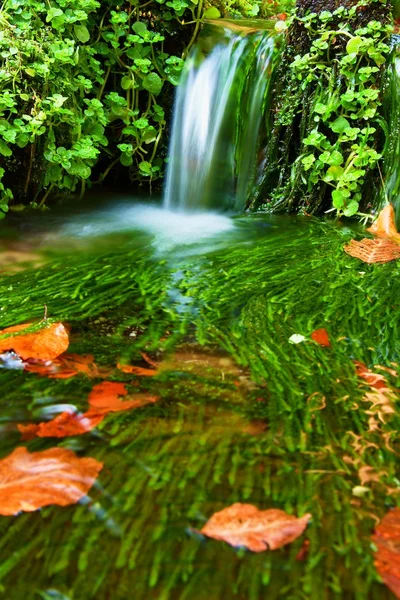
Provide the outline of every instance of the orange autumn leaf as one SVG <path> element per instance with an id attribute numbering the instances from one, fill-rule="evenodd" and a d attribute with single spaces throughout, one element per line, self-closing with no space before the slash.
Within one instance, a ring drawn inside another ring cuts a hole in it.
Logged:
<path id="1" fill-rule="evenodd" d="M 16 334 L 0 340 L 0 353 L 11 349 L 24 360 L 31 359 L 52 360 L 56 358 L 67 350 L 69 343 L 69 335 L 65 327 L 62 323 L 53 323 L 38 330 L 33 333 L 20 333 L 33 324 L 24 324 L 11 327 L 0 331 L 0 336 L 7 334 Z"/>
<path id="2" fill-rule="evenodd" d="M 30 424 L 26 425 L 18 424 L 17 426 L 22 435 L 22 440 L 29 440 L 38 437 L 54 437 L 61 438 L 83 434 L 92 430 L 100 424 L 106 416 L 106 412 L 98 413 L 90 410 L 85 413 L 70 412 L 66 411 L 58 415 L 53 419 L 49 421 L 37 424 Z"/>
<path id="3" fill-rule="evenodd" d="M 159 396 L 155 396 L 145 393 L 142 394 L 138 393 L 134 394 L 134 398 L 129 400 L 121 401 L 120 396 L 125 397 L 128 393 L 124 383 L 105 381 L 94 386 L 89 395 L 88 402 L 93 411 L 102 412 L 106 414 L 110 412 L 117 412 L 134 408 L 138 408 L 147 404 L 156 402 Z"/>
<path id="4" fill-rule="evenodd" d="M 321 346 L 330 347 L 331 345 L 328 334 L 326 330 L 326 329 L 321 328 L 316 330 L 311 334 L 311 338 Z"/>
<path id="5" fill-rule="evenodd" d="M 378 572 L 387 586 L 397 598 L 400 598 L 400 508 L 394 508 L 387 513 L 377 527 L 372 539 L 377 547 L 377 551 L 375 555 L 375 565 Z"/>
<path id="6" fill-rule="evenodd" d="M 209 537 L 226 542 L 235 547 L 245 547 L 254 552 L 262 552 L 266 550 L 274 550 L 292 542 L 302 534 L 311 518 L 311 514 L 307 514 L 300 518 L 288 514 L 281 510 L 271 509 L 262 511 L 250 504 L 235 503 L 212 516 L 200 532 Z"/>
<path id="7" fill-rule="evenodd" d="M 18 424 L 17 426 L 22 435 L 22 440 L 29 440 L 35 437 L 56 437 L 60 438 L 84 434 L 92 430 L 102 422 L 106 415 L 112 412 L 119 412 L 142 407 L 148 404 L 155 403 L 159 397 L 144 393 L 135 393 L 133 399 L 123 401 L 119 398 L 128 394 L 124 384 L 116 382 L 112 382 L 106 381 L 99 384 L 94 387 L 89 395 L 89 410 L 83 413 L 65 411 L 49 421 L 37 424 L 30 424 L 26 425 Z"/>
<path id="8" fill-rule="evenodd" d="M 388 204 L 379 214 L 378 217 L 371 227 L 366 230 L 376 236 L 386 238 L 400 243 L 400 235 L 397 230 L 395 219 L 395 214 L 394 209 L 392 204 Z"/>
<path id="9" fill-rule="evenodd" d="M 117 365 L 118 369 L 125 373 L 138 375 L 141 376 L 153 376 L 157 374 L 157 370 L 140 367 L 134 366 L 118 363 Z"/>
<path id="10" fill-rule="evenodd" d="M 108 377 L 112 370 L 104 367 L 98 367 L 94 362 L 94 357 L 90 355 L 65 354 L 52 361 L 31 361 L 26 364 L 24 369 L 29 372 L 33 372 L 42 376 L 46 376 L 50 378 L 63 379 L 70 378 L 82 373 L 90 377 Z"/>
<path id="11" fill-rule="evenodd" d="M 0 461 L 0 514 L 8 516 L 17 514 L 22 511 L 31 512 L 48 505 L 54 505 L 65 506 L 76 503 L 85 496 L 93 484 L 104 464 L 92 458 L 79 458 L 73 451 L 62 448 L 54 448 L 42 451 L 30 453 L 23 447 L 19 447 L 8 456 Z"/>
<path id="12" fill-rule="evenodd" d="M 384 263 L 399 259 L 400 257 L 400 245 L 390 239 L 369 239 L 365 238 L 361 241 L 351 240 L 349 244 L 344 247 L 344 251 L 351 256 L 369 264 L 378 263 Z"/>

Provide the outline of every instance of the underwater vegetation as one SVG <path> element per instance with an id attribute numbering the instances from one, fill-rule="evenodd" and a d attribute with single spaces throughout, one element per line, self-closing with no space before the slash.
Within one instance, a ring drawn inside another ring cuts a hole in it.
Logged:
<path id="1" fill-rule="evenodd" d="M 1 585 L 17 597 L 36 593 L 45 597 L 124 598 L 133 585 L 136 597 L 187 598 L 220 598 L 228 584 L 230 597 L 313 598 L 390 598 L 377 573 L 387 580 L 396 572 L 396 560 L 376 551 L 396 535 L 391 527 L 380 543 L 378 521 L 398 504 L 397 407 L 399 333 L 395 299 L 398 294 L 398 262 L 367 266 L 342 252 L 355 231 L 310 217 L 288 221 L 279 216 L 255 240 L 191 256 L 174 252 L 166 259 L 152 254 L 135 239 L 120 246 L 56 253 L 41 267 L 3 275 L 0 280 L 2 328 L 30 321 L 32 326 L 2 333 L 2 438 L 0 471 L 9 475 L 17 458 L 28 471 L 57 449 L 70 453 L 53 464 L 49 479 L 67 476 L 69 461 L 95 460 L 97 477 L 89 476 L 90 490 L 80 503 L 57 507 L 52 499 L 39 511 L 23 497 L 14 499 L 25 512 L 0 518 Z M 271 548 L 275 542 L 268 536 L 286 522 L 289 543 L 271 552 L 246 552 L 242 546 L 254 547 L 254 527 Z M 43 334 L 60 331 L 61 344 L 51 358 L 41 357 Z M 238 543 L 240 548 L 205 537 L 210 519 L 224 530 L 214 532 Z M 247 225 L 263 231 L 264 216 L 255 215 Z M 236 524 L 233 512 L 241 507 Z"/>

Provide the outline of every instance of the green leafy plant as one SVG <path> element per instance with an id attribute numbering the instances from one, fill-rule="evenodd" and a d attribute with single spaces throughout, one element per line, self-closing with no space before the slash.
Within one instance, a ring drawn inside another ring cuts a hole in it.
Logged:
<path id="1" fill-rule="evenodd" d="M 378 130 L 385 127 L 379 109 L 382 103 L 380 86 L 378 82 L 379 74 L 390 52 L 390 46 L 386 43 L 392 32 L 392 26 L 373 20 L 364 27 L 354 28 L 353 24 L 359 8 L 369 3 L 364 0 L 347 10 L 342 6 L 333 12 L 323 11 L 319 15 L 312 13 L 302 17 L 294 16 L 312 35 L 312 43 L 308 53 L 296 56 L 292 64 L 292 77 L 304 92 L 311 85 L 316 86 L 312 109 L 312 124 L 304 140 L 301 158 L 302 178 L 309 191 L 320 181 L 332 187 L 332 209 L 339 215 L 351 216 L 358 214 L 363 185 L 368 171 L 376 167 L 382 156 L 374 147 Z"/>
<path id="2" fill-rule="evenodd" d="M 171 113 L 173 87 L 178 84 L 185 57 L 193 45 L 204 20 L 218 18 L 221 14 L 217 8 L 202 0 L 153 0 L 140 4 L 129 0 L 100 2 L 96 0 L 4 0 L 0 12 L 0 219 L 12 204 L 21 203 L 42 207 L 55 195 L 66 195 L 78 190 L 83 193 L 87 184 L 103 181 L 118 165 L 128 170 L 130 180 L 150 183 L 163 175 L 166 155 L 166 115 Z"/>

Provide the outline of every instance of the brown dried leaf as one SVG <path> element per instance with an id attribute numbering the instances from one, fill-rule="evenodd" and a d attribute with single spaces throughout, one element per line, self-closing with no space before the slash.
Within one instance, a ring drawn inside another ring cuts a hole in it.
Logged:
<path id="1" fill-rule="evenodd" d="M 112 371 L 112 369 L 97 366 L 94 362 L 94 357 L 90 355 L 65 354 L 52 361 L 42 361 L 38 360 L 30 361 L 25 365 L 24 369 L 29 372 L 33 372 L 42 376 L 46 376 L 50 378 L 63 379 L 70 378 L 82 373 L 90 377 L 108 377 Z"/>
<path id="2" fill-rule="evenodd" d="M 69 343 L 69 335 L 65 327 L 62 323 L 54 323 L 39 330 L 33 333 L 20 333 L 25 329 L 33 325 L 28 323 L 11 327 L 0 331 L 0 336 L 7 334 L 16 334 L 0 340 L 0 352 L 12 350 L 24 360 L 31 359 L 52 360 L 56 358 L 67 350 Z"/>
<path id="3" fill-rule="evenodd" d="M 106 416 L 106 412 L 98 413 L 90 410 L 85 413 L 70 412 L 66 411 L 58 415 L 50 421 L 37 424 L 32 424 L 26 425 L 18 424 L 17 426 L 22 435 L 22 440 L 29 440 L 38 437 L 53 437 L 62 438 L 70 436 L 80 435 L 88 432 L 92 430 L 100 424 Z"/>
<path id="4" fill-rule="evenodd" d="M 383 238 L 377 239 L 371 239 L 365 238 L 360 241 L 352 240 L 344 247 L 344 251 L 351 256 L 359 259 L 364 262 L 369 264 L 376 263 L 384 263 L 399 259 L 400 257 L 400 245 L 390 239 Z"/>
<path id="5" fill-rule="evenodd" d="M 118 363 L 117 368 L 123 372 L 128 374 L 132 374 L 140 376 L 153 376 L 157 374 L 157 370 L 151 369 L 135 366 L 124 364 Z"/>
<path id="6" fill-rule="evenodd" d="M 397 598 L 400 598 L 400 508 L 395 508 L 388 512 L 377 527 L 374 535 L 372 538 L 377 547 L 377 551 L 375 557 L 375 565 L 378 572 L 387 586 Z"/>
<path id="7" fill-rule="evenodd" d="M 222 540 L 235 547 L 245 547 L 254 552 L 262 552 L 266 550 L 274 550 L 292 542 L 302 534 L 311 518 L 311 514 L 307 514 L 300 518 L 287 514 L 283 511 L 276 509 L 272 509 L 261 511 L 256 507 L 249 504 L 235 503 L 212 516 L 202 529 L 200 533 L 217 540 Z"/>
<path id="8" fill-rule="evenodd" d="M 84 413 L 70 412 L 66 411 L 58 415 L 50 421 L 37 424 L 24 425 L 20 424 L 17 425 L 18 429 L 22 434 L 22 439 L 27 440 L 37 437 L 55 437 L 59 438 L 84 434 L 92 430 L 102 422 L 106 415 L 112 412 L 119 412 L 141 407 L 156 402 L 160 397 L 144 393 L 140 393 L 134 394 L 133 399 L 121 401 L 119 396 L 126 396 L 128 393 L 123 383 L 105 381 L 93 387 L 92 391 L 89 395 L 89 410 Z"/>
<path id="9" fill-rule="evenodd" d="M 379 214 L 378 217 L 371 227 L 366 230 L 376 236 L 394 240 L 395 241 L 400 242 L 400 235 L 397 230 L 396 225 L 395 214 L 394 209 L 392 204 L 388 204 Z"/>
<path id="10" fill-rule="evenodd" d="M 93 484 L 103 466 L 103 464 L 92 458 L 78 458 L 73 451 L 62 448 L 54 448 L 39 452 L 29 453 L 25 447 L 19 447 L 11 454 L 0 461 L 0 515 L 15 515 L 21 511 L 31 512 L 45 506 L 54 504 L 64 506 L 76 503 L 85 496 Z"/>

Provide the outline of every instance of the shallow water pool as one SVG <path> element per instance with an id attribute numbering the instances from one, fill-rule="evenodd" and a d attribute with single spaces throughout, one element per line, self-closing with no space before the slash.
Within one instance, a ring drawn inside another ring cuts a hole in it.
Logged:
<path id="1" fill-rule="evenodd" d="M 97 371 L 83 371 L 64 379 L 29 370 L 8 354 L 1 356 L 1 459 L 23 445 L 33 452 L 60 447 L 105 463 L 89 494 L 75 506 L 48 506 L 35 512 L 0 517 L 0 589 L 5 598 L 146 600 L 293 599 L 384 599 L 393 597 L 376 574 L 371 536 L 378 519 L 399 502 L 397 390 L 399 341 L 397 310 L 400 281 L 397 263 L 369 267 L 343 254 L 343 246 L 358 230 L 317 219 L 255 215 L 236 218 L 213 214 L 186 216 L 165 212 L 158 207 L 125 198 L 79 213 L 64 211 L 40 217 L 40 229 L 29 217 L 1 226 L 0 328 L 46 318 L 70 326 L 69 354 L 91 356 Z M 303 535 L 283 549 L 257 554 L 202 536 L 199 531 L 212 514 L 235 502 L 250 503 L 261 509 L 278 508 L 299 516 L 311 512 L 312 520 Z M 131 410 L 109 413 L 95 428 L 80 435 L 23 439 L 19 427 L 48 422 L 64 410 L 85 412 L 92 389 L 106 380 L 124 384 L 130 395 L 150 395 L 158 400 Z M 378 402 L 359 372 L 355 360 L 383 376 L 393 394 L 385 405 Z M 311 334 L 325 328 L 331 345 L 322 347 Z M 126 372 L 117 365 L 138 366 L 137 372 Z M 292 344 L 294 335 L 304 338 Z"/>

